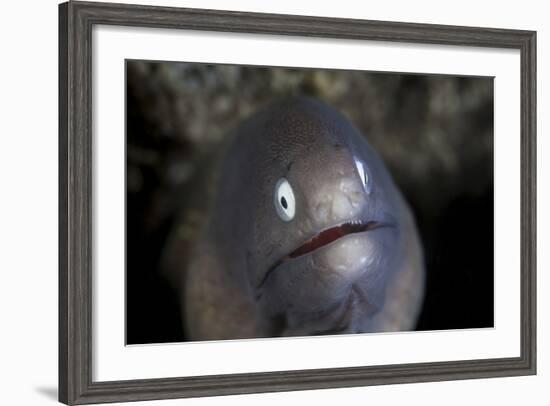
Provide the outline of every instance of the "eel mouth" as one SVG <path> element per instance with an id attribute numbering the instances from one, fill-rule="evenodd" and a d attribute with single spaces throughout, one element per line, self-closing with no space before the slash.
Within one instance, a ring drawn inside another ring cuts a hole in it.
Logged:
<path id="1" fill-rule="evenodd" d="M 295 259 L 310 253 L 335 241 L 341 238 L 351 234 L 366 232 L 380 228 L 393 227 L 392 223 L 373 221 L 364 222 L 360 221 L 350 221 L 324 230 L 318 233 L 292 252 L 275 262 L 267 271 L 264 275 L 257 288 L 260 292 L 257 296 L 258 300 L 261 296 L 261 289 L 273 271 L 279 267 L 284 262 Z"/>
<path id="2" fill-rule="evenodd" d="M 283 259 L 293 259 L 307 254 L 331 243 L 349 234 L 360 233 L 387 226 L 381 222 L 371 221 L 364 223 L 360 221 L 352 221 L 329 228 L 319 233 L 292 252 L 286 257 Z"/>

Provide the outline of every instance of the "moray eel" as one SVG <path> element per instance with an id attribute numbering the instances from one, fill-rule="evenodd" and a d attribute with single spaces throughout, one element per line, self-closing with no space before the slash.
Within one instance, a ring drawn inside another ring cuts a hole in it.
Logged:
<path id="1" fill-rule="evenodd" d="M 411 212 L 381 159 L 370 146 L 363 135 L 341 114 L 325 104 L 311 98 L 293 98 L 276 103 L 245 120 L 235 131 L 217 167 L 210 196 L 205 203 L 208 215 L 200 231 L 194 234 L 192 254 L 187 263 L 172 261 L 173 272 L 181 277 L 179 283 L 186 335 L 188 340 L 206 340 L 394 331 L 414 329 L 423 299 L 424 273 L 422 249 Z M 177 251 L 177 237 L 171 247 Z"/>

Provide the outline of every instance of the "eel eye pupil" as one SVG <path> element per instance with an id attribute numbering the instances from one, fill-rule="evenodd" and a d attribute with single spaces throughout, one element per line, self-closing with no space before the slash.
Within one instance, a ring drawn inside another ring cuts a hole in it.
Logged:
<path id="1" fill-rule="evenodd" d="M 278 180 L 275 186 L 274 201 L 275 208 L 277 213 L 281 220 L 286 222 L 290 221 L 294 218 L 296 209 L 296 203 L 294 193 L 292 187 L 286 178 L 282 178 Z"/>

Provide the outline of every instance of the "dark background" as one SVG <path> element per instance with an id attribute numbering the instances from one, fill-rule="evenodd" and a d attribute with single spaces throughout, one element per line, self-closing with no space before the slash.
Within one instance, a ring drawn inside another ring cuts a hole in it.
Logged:
<path id="1" fill-rule="evenodd" d="M 300 94 L 319 98 L 347 115 L 383 158 L 414 212 L 423 243 L 427 273 L 426 297 L 417 328 L 423 330 L 493 327 L 493 78 L 373 73 L 360 71 L 316 70 L 136 61 L 127 61 L 127 308 L 127 344 L 185 341 L 176 293 L 159 272 L 160 255 L 180 209 L 174 196 L 187 188 L 188 194 L 206 155 L 217 148 L 229 130 L 240 120 L 276 98 Z"/>

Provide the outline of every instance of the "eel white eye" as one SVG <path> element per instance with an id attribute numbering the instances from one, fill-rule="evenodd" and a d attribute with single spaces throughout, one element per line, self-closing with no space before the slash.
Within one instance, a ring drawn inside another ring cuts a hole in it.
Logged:
<path id="1" fill-rule="evenodd" d="M 367 193 L 369 193 L 371 188 L 369 174 L 362 161 L 355 159 L 356 168 L 363 185 L 364 188 Z"/>
<path id="2" fill-rule="evenodd" d="M 293 219 L 295 214 L 295 199 L 294 195 L 293 190 L 289 182 L 285 178 L 281 178 L 277 183 L 275 188 L 274 201 L 277 213 L 283 221 L 287 222 Z"/>

